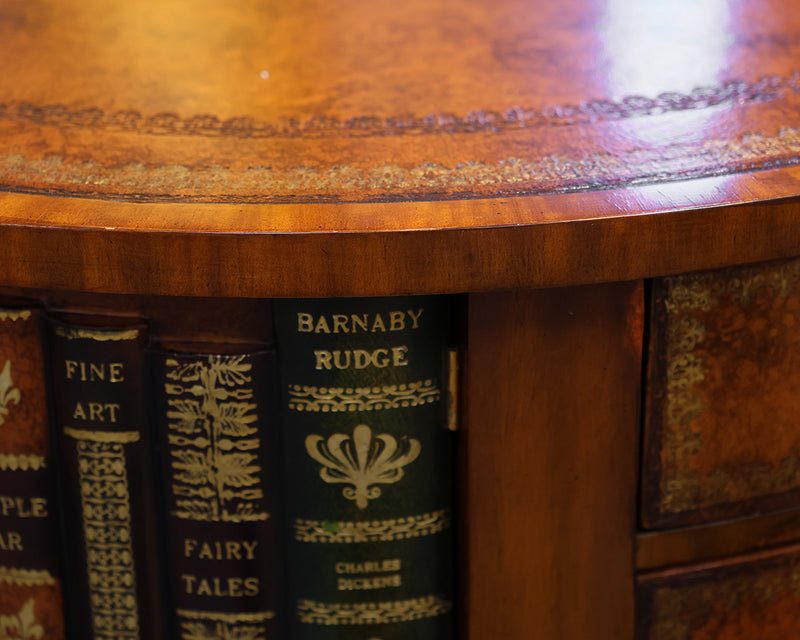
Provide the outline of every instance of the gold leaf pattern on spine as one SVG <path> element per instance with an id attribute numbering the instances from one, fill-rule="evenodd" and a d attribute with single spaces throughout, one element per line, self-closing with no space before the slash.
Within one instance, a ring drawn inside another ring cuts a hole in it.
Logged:
<path id="1" fill-rule="evenodd" d="M 19 612 L 13 615 L 0 615 L 0 637 L 3 640 L 41 640 L 44 636 L 45 631 L 41 624 L 37 621 L 34 610 L 34 599 L 29 599 L 22 607 Z"/>
<path id="2" fill-rule="evenodd" d="M 21 320 L 25 321 L 31 318 L 31 310 L 25 310 L 0 309 L 0 321 L 12 321 Z"/>
<path id="3" fill-rule="evenodd" d="M 6 583 L 21 586 L 55 585 L 57 580 L 46 570 L 33 570 L 9 567 L 0 567 L 0 583 Z"/>
<path id="4" fill-rule="evenodd" d="M 244 355 L 236 356 L 211 355 L 187 363 L 167 358 L 167 378 L 173 381 L 165 385 L 169 408 L 167 412 L 171 463 L 174 472 L 172 489 L 177 508 L 172 514 L 183 519 L 206 521 L 245 522 L 266 520 L 270 515 L 263 510 L 259 457 L 261 444 L 255 424 L 258 419 L 250 375 L 251 366 Z"/>
<path id="5" fill-rule="evenodd" d="M 358 521 L 350 522 L 342 521 L 296 520 L 294 526 L 296 540 L 300 542 L 317 543 L 349 543 L 393 541 L 435 534 L 451 527 L 451 514 L 447 508 L 433 512 L 420 515 L 379 521 Z"/>
<path id="6" fill-rule="evenodd" d="M 178 609 L 177 613 L 181 618 L 181 640 L 267 640 L 263 623 L 273 618 L 275 614 L 271 611 L 244 613 L 234 613 L 199 611 Z"/>
<path id="7" fill-rule="evenodd" d="M 139 629 L 131 522 L 130 499 L 123 444 L 86 441 L 78 441 L 77 446 L 90 598 L 94 636 L 95 640 L 139 640 Z"/>
<path id="8" fill-rule="evenodd" d="M 376 484 L 395 484 L 405 475 L 403 467 L 414 461 L 421 451 L 421 443 L 415 439 L 400 439 L 404 446 L 399 446 L 397 439 L 389 434 L 380 434 L 373 436 L 372 431 L 367 425 L 362 424 L 355 427 L 352 436 L 340 433 L 332 434 L 325 442 L 324 437 L 314 434 L 307 436 L 305 440 L 305 447 L 310 457 L 323 465 L 318 475 L 327 483 L 343 483 L 351 485 L 343 488 L 342 495 L 349 500 L 354 500 L 358 509 L 366 509 L 369 500 L 380 498 L 381 490 Z"/>
<path id="9" fill-rule="evenodd" d="M 78 327 L 65 327 L 57 325 L 55 328 L 55 334 L 66 339 L 89 339 L 101 342 L 109 342 L 128 341 L 137 339 L 140 333 L 138 329 L 128 329 L 116 331 L 105 329 L 100 329 L 96 330 Z"/>
<path id="10" fill-rule="evenodd" d="M 296 411 L 315 412 L 367 411 L 420 406 L 438 401 L 441 395 L 436 381 L 426 380 L 406 384 L 351 388 L 337 387 L 319 387 L 300 385 L 289 385 L 289 408 Z"/>
<path id="11" fill-rule="evenodd" d="M 298 600 L 297 610 L 301 623 L 327 625 L 350 625 L 383 624 L 409 621 L 433 617 L 445 614 L 451 611 L 452 603 L 438 596 L 433 595 L 415 599 L 373 603 L 357 603 L 351 604 L 325 603 L 307 599 Z"/>
<path id="12" fill-rule="evenodd" d="M 272 611 L 267 611 L 244 613 L 233 613 L 213 611 L 203 611 L 182 609 L 178 609 L 177 613 L 182 617 L 195 620 L 202 619 L 216 621 L 230 622 L 233 623 L 238 621 L 253 622 L 264 622 L 273 619 L 276 614 Z"/>
<path id="13" fill-rule="evenodd" d="M 65 434 L 78 440 L 105 443 L 128 444 L 138 442 L 141 434 L 137 431 L 130 431 L 110 432 L 104 431 L 82 430 L 67 427 L 63 429 Z"/>
<path id="14" fill-rule="evenodd" d="M 5 424 L 5 418 L 9 415 L 10 411 L 10 404 L 18 405 L 21 400 L 21 393 L 19 389 L 14 386 L 11 374 L 11 360 L 6 360 L 5 364 L 0 374 L 0 425 Z"/>
<path id="15" fill-rule="evenodd" d="M 0 471 L 29 471 L 38 471 L 46 467 L 46 461 L 44 457 L 36 455 L 12 454 L 0 454 Z"/>

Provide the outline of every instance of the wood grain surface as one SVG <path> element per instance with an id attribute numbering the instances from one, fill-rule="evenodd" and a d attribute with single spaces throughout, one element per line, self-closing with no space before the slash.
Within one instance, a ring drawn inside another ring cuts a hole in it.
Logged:
<path id="1" fill-rule="evenodd" d="M 462 612 L 467 639 L 502 638 L 509 640 L 615 640 L 633 637 L 633 565 L 637 456 L 642 290 L 636 282 L 598 286 L 470 296 L 465 428 L 462 439 L 464 472 L 459 493 L 463 504 L 462 551 L 467 558 Z"/>
<path id="2" fill-rule="evenodd" d="M 532 9 L 520 0 L 469 0 L 456 6 L 441 0 L 327 4 L 314 0 L 287 3 L 244 1 L 234 5 L 146 0 L 126 7 L 106 0 L 9 0 L 0 6 L 0 54 L 6 62 L 0 83 L 0 240 L 11 268 L 5 283 L 14 286 L 156 294 L 254 296 L 318 296 L 479 290 L 623 280 L 800 254 L 800 233 L 795 222 L 800 192 L 800 66 L 800 14 L 791 0 L 627 3 L 621 0 L 545 0 Z"/>

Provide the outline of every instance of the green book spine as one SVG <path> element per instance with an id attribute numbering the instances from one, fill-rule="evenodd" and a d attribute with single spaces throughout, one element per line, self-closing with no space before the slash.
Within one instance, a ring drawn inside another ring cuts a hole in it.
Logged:
<path id="1" fill-rule="evenodd" d="M 449 326 L 449 299 L 442 297 L 398 297 L 378 299 L 295 300 L 275 303 L 283 425 L 286 508 L 288 528 L 288 601 L 292 638 L 305 640 L 326 639 L 369 640 L 443 639 L 452 636 L 453 580 L 452 517 L 453 471 L 453 434 L 445 428 L 443 407 L 446 388 L 443 361 Z"/>

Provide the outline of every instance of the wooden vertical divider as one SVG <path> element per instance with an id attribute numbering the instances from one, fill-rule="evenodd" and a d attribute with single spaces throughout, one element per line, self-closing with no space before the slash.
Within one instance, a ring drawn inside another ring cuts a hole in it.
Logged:
<path id="1" fill-rule="evenodd" d="M 631 640 L 634 630 L 634 548 L 643 313 L 642 284 L 637 282 L 587 287 L 470 295 L 461 486 L 462 601 L 463 637 L 473 640 L 500 638 L 507 640 Z"/>

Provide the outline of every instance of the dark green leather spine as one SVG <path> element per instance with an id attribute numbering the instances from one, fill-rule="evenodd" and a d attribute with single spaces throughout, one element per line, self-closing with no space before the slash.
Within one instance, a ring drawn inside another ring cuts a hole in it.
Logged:
<path id="1" fill-rule="evenodd" d="M 395 297 L 379 299 L 295 300 L 275 303 L 282 401 L 289 574 L 288 601 L 293 639 L 404 640 L 410 638 L 440 640 L 452 636 L 453 578 L 452 520 L 453 434 L 445 429 L 443 404 L 446 387 L 443 362 L 449 327 L 448 299 L 443 297 Z"/>

